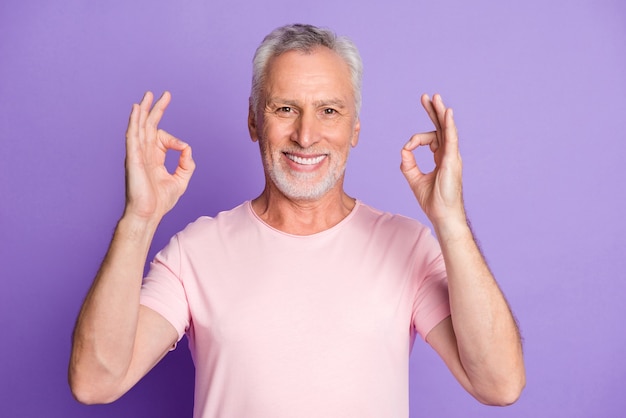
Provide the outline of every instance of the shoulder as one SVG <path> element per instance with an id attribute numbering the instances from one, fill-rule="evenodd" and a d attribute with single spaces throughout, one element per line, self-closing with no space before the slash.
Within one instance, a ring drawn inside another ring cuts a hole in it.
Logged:
<path id="1" fill-rule="evenodd" d="M 408 251 L 409 253 L 432 254 L 433 257 L 437 256 L 441 251 L 439 243 L 429 227 L 417 220 L 404 215 L 396 214 L 379 210 L 360 202 L 355 224 L 360 231 L 361 239 L 368 240 L 376 243 L 376 245 L 401 253 Z"/>
<path id="2" fill-rule="evenodd" d="M 362 224 L 376 231 L 413 236 L 425 234 L 430 234 L 430 229 L 419 221 L 415 219 L 399 214 L 383 211 L 359 201 L 358 211 L 355 218 Z"/>
<path id="3" fill-rule="evenodd" d="M 190 223 L 181 231 L 176 235 L 180 241 L 191 242 L 208 239 L 225 235 L 231 235 L 239 230 L 245 229 L 249 227 L 251 222 L 249 211 L 248 203 L 247 201 L 232 209 L 220 212 L 214 216 L 202 216 Z"/>

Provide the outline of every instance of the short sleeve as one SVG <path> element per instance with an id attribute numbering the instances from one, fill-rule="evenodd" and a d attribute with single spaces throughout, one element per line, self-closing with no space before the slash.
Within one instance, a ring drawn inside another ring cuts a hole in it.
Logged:
<path id="1" fill-rule="evenodd" d="M 447 275 L 444 261 L 438 241 L 433 236 L 427 229 L 421 236 L 416 251 L 416 257 L 417 261 L 414 272 L 414 277 L 418 284 L 414 297 L 413 312 L 413 325 L 424 340 L 429 332 L 444 319 L 450 315 L 450 310 Z"/>
<path id="2" fill-rule="evenodd" d="M 170 241 L 166 247 L 157 254 L 151 263 L 149 271 L 143 282 L 140 297 L 140 303 L 160 314 L 173 325 L 177 332 L 179 341 L 189 327 L 190 319 L 189 307 L 183 282 L 180 277 L 181 265 L 181 254 L 178 236 L 176 235 Z"/>

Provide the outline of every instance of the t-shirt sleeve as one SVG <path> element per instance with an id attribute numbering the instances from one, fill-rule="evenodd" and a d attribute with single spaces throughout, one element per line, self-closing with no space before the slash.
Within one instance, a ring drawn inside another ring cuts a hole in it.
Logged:
<path id="1" fill-rule="evenodd" d="M 444 262 L 439 243 L 427 229 L 421 236 L 417 248 L 417 254 L 414 275 L 418 281 L 413 306 L 413 325 L 424 340 L 429 332 L 444 319 L 450 315 L 450 311 L 447 276 Z"/>
<path id="2" fill-rule="evenodd" d="M 172 238 L 167 246 L 157 254 L 151 263 L 149 271 L 143 282 L 140 297 L 140 303 L 159 313 L 172 324 L 178 333 L 179 341 L 189 327 L 190 320 L 189 307 L 183 283 L 180 276 L 181 268 L 181 255 L 179 239 L 177 235 Z"/>

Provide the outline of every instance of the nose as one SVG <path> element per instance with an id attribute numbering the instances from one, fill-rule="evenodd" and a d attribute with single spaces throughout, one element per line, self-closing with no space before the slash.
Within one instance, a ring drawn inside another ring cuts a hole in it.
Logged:
<path id="1" fill-rule="evenodd" d="M 319 141 L 320 133 L 319 121 L 313 112 L 302 112 L 296 120 L 293 132 L 291 136 L 291 140 L 299 144 L 303 148 L 307 148 Z"/>

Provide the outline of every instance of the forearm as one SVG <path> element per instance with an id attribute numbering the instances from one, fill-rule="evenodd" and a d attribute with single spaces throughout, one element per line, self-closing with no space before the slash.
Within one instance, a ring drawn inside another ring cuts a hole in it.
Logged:
<path id="1" fill-rule="evenodd" d="M 122 218 L 117 225 L 110 247 L 81 309 L 74 332 L 72 352 L 70 364 L 70 382 L 73 388 L 97 383 L 104 386 L 118 384 L 128 370 L 132 357 L 137 329 L 139 310 L 139 298 L 144 266 L 150 244 L 156 228 L 156 223 L 143 221 L 128 216 Z"/>
<path id="2" fill-rule="evenodd" d="M 516 322 L 504 297 L 485 261 L 466 221 L 436 225 L 435 229 L 441 245 L 448 275 L 451 315 L 461 363 L 474 393 L 479 398 L 488 403 L 493 399 L 509 399 L 524 386 L 524 369 L 521 342 Z"/>

